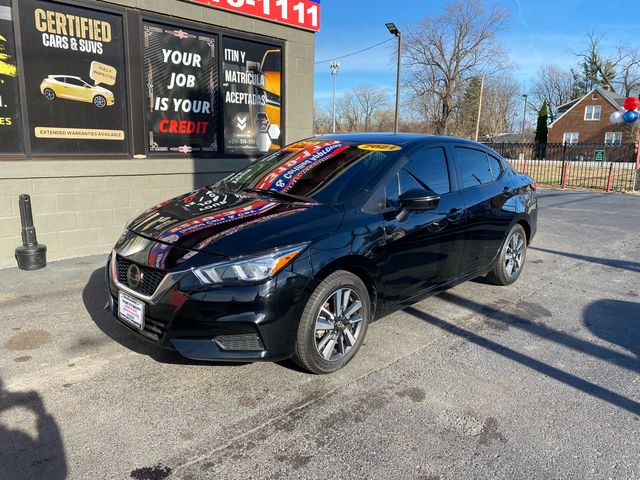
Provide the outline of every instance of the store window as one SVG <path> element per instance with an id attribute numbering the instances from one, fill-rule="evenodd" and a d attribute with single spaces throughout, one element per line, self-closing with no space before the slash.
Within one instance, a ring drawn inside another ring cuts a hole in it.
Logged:
<path id="1" fill-rule="evenodd" d="M 129 154 L 128 131 L 128 110 L 122 17 L 115 14 L 41 0 L 19 0 L 21 26 L 22 52 L 31 150 L 35 155 Z"/>
<path id="2" fill-rule="evenodd" d="M 144 23 L 144 69 L 146 82 L 146 121 L 149 143 L 148 148 L 151 153 L 192 154 L 209 154 L 218 151 L 218 100 L 219 88 L 217 58 L 217 36 L 187 29 L 150 23 Z"/>
<path id="3" fill-rule="evenodd" d="M 11 11 L 11 0 L 0 0 L 0 154 L 20 154 L 23 150 L 21 131 L 21 122 L 18 89 L 16 58 Z"/>
<path id="4" fill-rule="evenodd" d="M 223 38 L 223 70 L 222 89 L 224 118 L 225 153 L 235 155 L 260 155 L 280 148 L 282 141 L 282 99 L 281 95 L 282 65 L 282 49 L 277 46 L 232 38 Z"/>
<path id="5" fill-rule="evenodd" d="M 0 155 L 7 157 L 60 157 L 127 158 L 131 156 L 198 156 L 214 158 L 224 155 L 254 157 L 280 149 L 283 143 L 283 42 L 240 32 L 228 38 L 225 29 L 156 15 L 108 4 L 49 0 L 0 0 Z M 20 39 L 14 42 L 12 21 L 20 13 Z M 18 64 L 24 67 L 24 78 L 18 78 Z M 11 5 L 17 5 L 19 12 L 11 11 Z"/>

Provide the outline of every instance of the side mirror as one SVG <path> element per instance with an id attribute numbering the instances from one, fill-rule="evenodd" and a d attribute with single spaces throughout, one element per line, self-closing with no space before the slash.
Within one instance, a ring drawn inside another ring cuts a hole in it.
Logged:
<path id="1" fill-rule="evenodd" d="M 415 188 L 407 191 L 400 196 L 400 203 L 401 207 L 409 211 L 426 211 L 434 209 L 439 205 L 440 195 L 428 189 Z"/>

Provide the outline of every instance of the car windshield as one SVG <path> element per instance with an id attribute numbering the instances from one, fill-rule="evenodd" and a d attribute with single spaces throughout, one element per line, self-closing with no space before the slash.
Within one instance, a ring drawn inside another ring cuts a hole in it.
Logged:
<path id="1" fill-rule="evenodd" d="M 253 191 L 260 190 L 285 195 L 309 198 L 324 204 L 335 204 L 347 202 L 350 198 L 364 189 L 369 190 L 400 153 L 400 147 L 388 145 L 361 145 L 335 140 L 312 139 L 290 145 L 253 163 L 244 169 L 228 177 L 218 184 L 233 191 L 249 190 Z"/>

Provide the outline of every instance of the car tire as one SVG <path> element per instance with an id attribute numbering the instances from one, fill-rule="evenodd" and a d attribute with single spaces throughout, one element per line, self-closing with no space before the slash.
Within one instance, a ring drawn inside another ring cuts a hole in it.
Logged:
<path id="1" fill-rule="evenodd" d="M 43 94 L 47 100 L 52 101 L 56 99 L 56 95 L 54 91 L 50 88 L 45 88 L 43 92 Z"/>
<path id="2" fill-rule="evenodd" d="M 106 98 L 100 95 L 96 95 L 93 99 L 93 103 L 96 107 L 100 108 L 104 108 L 107 104 Z"/>
<path id="3" fill-rule="evenodd" d="M 293 360 L 300 366 L 315 374 L 327 374 L 338 370 L 344 366 L 355 356 L 363 341 L 367 331 L 371 313 L 371 305 L 369 293 L 362 280 L 350 272 L 339 270 L 326 277 L 316 288 L 307 302 L 298 327 Z"/>
<path id="4" fill-rule="evenodd" d="M 487 275 L 487 279 L 492 283 L 503 286 L 511 285 L 518 279 L 522 272 L 526 260 L 527 246 L 527 239 L 525 229 L 519 224 L 515 224 L 510 230 L 502 247 L 497 260 L 491 272 Z"/>

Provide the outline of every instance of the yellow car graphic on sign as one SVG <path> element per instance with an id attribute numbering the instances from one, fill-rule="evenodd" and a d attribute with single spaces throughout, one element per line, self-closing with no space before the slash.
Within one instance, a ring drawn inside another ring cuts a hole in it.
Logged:
<path id="1" fill-rule="evenodd" d="M 114 105 L 114 94 L 109 90 L 99 86 L 92 85 L 86 82 L 79 77 L 74 76 L 56 75 L 50 75 L 42 81 L 40 88 L 41 92 L 47 100 L 52 101 L 58 98 L 78 101 L 83 102 L 92 103 L 99 108 Z"/>

